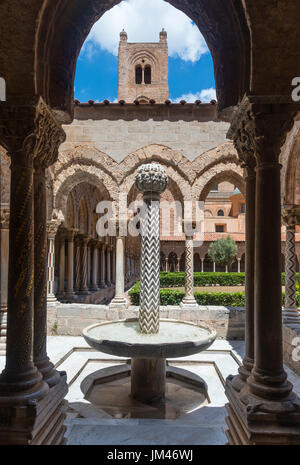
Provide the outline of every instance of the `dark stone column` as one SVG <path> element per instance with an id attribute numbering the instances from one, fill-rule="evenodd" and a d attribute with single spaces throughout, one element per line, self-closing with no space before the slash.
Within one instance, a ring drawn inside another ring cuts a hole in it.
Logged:
<path id="1" fill-rule="evenodd" d="M 34 175 L 34 363 L 42 374 L 44 379 L 51 387 L 60 382 L 60 375 L 54 368 L 47 355 L 46 343 L 47 333 L 47 289 L 48 267 L 47 227 L 47 211 L 46 188 L 46 178 L 45 167 L 36 164 Z"/>
<path id="2" fill-rule="evenodd" d="M 239 369 L 239 375 L 235 377 L 232 383 L 234 387 L 238 390 L 243 386 L 250 374 L 254 363 L 254 280 L 255 258 L 255 200 L 256 184 L 255 161 L 254 155 L 247 157 L 248 164 L 244 166 L 246 170 L 246 249 L 245 278 L 245 351 L 245 355 L 242 366 Z"/>
<path id="3" fill-rule="evenodd" d="M 25 398 L 42 399 L 49 391 L 49 387 L 43 380 L 41 374 L 33 362 L 33 333 L 34 301 L 34 240 L 33 177 L 33 153 L 20 150 L 16 153 L 11 154 L 11 183 L 10 206 L 10 226 L 9 243 L 14 245 L 9 249 L 8 305 L 7 330 L 7 353 L 5 369 L 0 378 L 0 407 L 3 402 L 7 402 L 6 395 L 12 403 Z"/>
<path id="4" fill-rule="evenodd" d="M 64 434 L 65 404 L 64 397 L 67 392 L 66 373 L 60 373 L 60 382 L 54 385 L 46 382 L 34 362 L 39 363 L 44 374 L 49 374 L 52 368 L 47 357 L 45 347 L 45 339 L 47 272 L 47 247 L 44 173 L 45 167 L 53 163 L 57 157 L 59 144 L 64 140 L 65 134 L 49 108 L 40 97 L 26 98 L 11 98 L 0 110 L 0 135 L 9 149 L 11 160 L 10 234 L 9 239 L 11 245 L 9 253 L 8 300 L 7 342 L 6 366 L 0 377 L 0 444 L 12 445 L 55 444 L 62 444 Z M 36 169 L 34 190 L 34 166 Z"/>
<path id="5" fill-rule="evenodd" d="M 9 204 L 3 208 L 1 208 L 0 215 L 0 355 L 6 355 L 6 344 L 7 322 L 7 302 L 8 280 L 8 270 L 9 248 Z"/>
<path id="6" fill-rule="evenodd" d="M 87 282 L 87 268 L 88 264 L 87 259 L 87 250 L 89 239 L 86 237 L 82 237 L 81 240 L 81 247 L 82 251 L 81 258 L 82 258 L 81 265 L 81 271 L 82 277 L 81 284 L 80 295 L 88 295 L 89 293 Z"/>
<path id="7" fill-rule="evenodd" d="M 288 132 L 292 127 L 296 113 L 293 109 L 293 105 L 283 103 L 284 98 L 271 96 L 252 96 L 245 96 L 234 117 L 229 135 L 234 137 L 240 153 L 244 150 L 254 153 L 256 161 L 255 237 L 254 294 L 254 361 L 251 374 L 247 377 L 251 365 L 252 351 L 248 343 L 244 366 L 240 371 L 240 378 L 246 380 L 239 390 L 235 385 L 236 378 L 232 376 L 227 377 L 225 391 L 230 403 L 226 407 L 229 415 L 226 419 L 228 427 L 227 436 L 230 444 L 291 444 L 300 444 L 300 399 L 292 390 L 293 386 L 288 380 L 283 365 L 282 322 L 281 247 L 281 221 L 280 166 L 279 161 L 280 151 Z"/>

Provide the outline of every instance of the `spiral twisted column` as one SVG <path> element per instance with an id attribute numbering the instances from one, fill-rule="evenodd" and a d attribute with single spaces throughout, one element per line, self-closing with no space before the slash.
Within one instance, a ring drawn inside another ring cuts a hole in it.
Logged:
<path id="1" fill-rule="evenodd" d="M 140 304 L 139 321 L 141 332 L 147 334 L 151 334 L 158 333 L 159 329 L 160 290 L 160 206 L 159 204 L 160 196 L 166 189 L 168 182 L 168 178 L 164 169 L 160 164 L 145 164 L 140 167 L 136 175 L 135 181 L 137 189 L 143 194 L 144 208 L 145 208 L 142 219 L 141 269 L 141 283 Z"/>

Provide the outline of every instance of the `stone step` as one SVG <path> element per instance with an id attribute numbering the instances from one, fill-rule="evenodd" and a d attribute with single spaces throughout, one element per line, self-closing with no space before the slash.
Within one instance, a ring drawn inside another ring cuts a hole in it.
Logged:
<path id="1" fill-rule="evenodd" d="M 117 420 L 111 419 L 99 420 L 73 419 L 68 424 L 67 445 L 176 445 L 180 446 L 185 445 L 221 445 L 226 444 L 227 440 L 224 432 L 221 427 L 193 426 L 186 424 L 177 425 L 175 421 L 161 420 Z"/>

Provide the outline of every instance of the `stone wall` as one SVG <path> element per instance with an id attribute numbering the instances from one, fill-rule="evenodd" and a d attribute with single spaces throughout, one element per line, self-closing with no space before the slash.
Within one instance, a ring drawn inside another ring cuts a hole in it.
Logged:
<path id="1" fill-rule="evenodd" d="M 111 309 L 107 306 L 103 305 L 71 304 L 59 304 L 52 307 L 48 307 L 48 334 L 68 335 L 77 336 L 81 335 L 83 329 L 88 326 L 94 324 L 104 321 L 111 321 L 129 318 L 138 317 L 138 307 L 131 306 L 126 310 Z M 168 306 L 166 307 L 161 307 L 160 317 L 164 318 L 195 322 L 196 323 L 203 321 L 211 325 L 216 329 L 219 338 L 224 339 L 238 339 L 242 340 L 244 337 L 244 329 L 245 313 L 244 308 L 233 307 L 211 306 L 202 306 L 197 310 L 184 310 L 177 306 Z"/>
<path id="2" fill-rule="evenodd" d="M 218 120 L 217 115 L 217 106 L 209 104 L 186 104 L 156 105 L 144 104 L 127 104 L 123 105 L 115 104 L 106 105 L 97 103 L 92 105 L 82 104 L 75 106 L 75 118 L 72 124 L 64 127 L 67 137 L 66 142 L 60 147 L 60 151 L 72 149 L 76 145 L 90 144 L 108 155 L 117 162 L 121 162 L 126 156 L 142 148 L 152 144 L 160 144 L 181 152 L 191 161 L 203 153 L 217 147 L 227 141 L 226 134 L 229 128 L 229 124 Z"/>

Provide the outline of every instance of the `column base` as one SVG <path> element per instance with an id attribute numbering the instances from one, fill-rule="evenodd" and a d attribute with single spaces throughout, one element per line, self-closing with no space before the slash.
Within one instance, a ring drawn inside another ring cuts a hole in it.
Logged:
<path id="1" fill-rule="evenodd" d="M 120 298 L 116 297 L 110 302 L 109 307 L 109 308 L 120 309 L 127 309 L 128 307 L 128 301 L 124 298 Z"/>
<path id="2" fill-rule="evenodd" d="M 180 307 L 183 309 L 198 309 L 199 307 L 199 306 L 197 302 L 194 297 L 190 298 L 187 298 L 185 297 L 180 304 Z"/>
<path id="3" fill-rule="evenodd" d="M 51 388 L 48 394 L 38 402 L 36 399 L 28 400 L 21 405 L 12 405 L 8 398 L 7 403 L 0 396 L 0 445 L 60 445 L 64 443 L 64 434 L 66 430 L 64 423 L 66 417 L 67 403 L 64 398 L 68 391 L 65 372 L 60 372 L 60 380 L 58 384 Z"/>
<path id="4" fill-rule="evenodd" d="M 57 297 L 56 299 L 55 295 L 51 296 L 48 296 L 47 299 L 47 305 L 56 305 L 58 302 Z"/>
<path id="5" fill-rule="evenodd" d="M 77 293 L 77 295 L 90 295 L 90 294 L 89 290 L 79 290 Z"/>
<path id="6" fill-rule="evenodd" d="M 274 401 L 261 398 L 251 393 L 247 384 L 239 391 L 234 387 L 234 381 L 236 377 L 230 376 L 226 379 L 225 393 L 229 401 L 226 405 L 227 414 L 226 421 L 228 428 L 226 432 L 227 438 L 230 445 L 300 445 L 300 400 L 293 392 L 284 399 Z"/>

